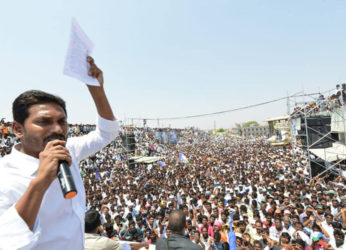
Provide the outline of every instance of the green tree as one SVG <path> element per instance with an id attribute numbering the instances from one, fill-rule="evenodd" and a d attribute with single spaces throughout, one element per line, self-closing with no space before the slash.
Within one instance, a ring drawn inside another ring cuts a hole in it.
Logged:
<path id="1" fill-rule="evenodd" d="M 260 124 L 256 121 L 249 121 L 245 123 L 244 122 L 243 127 L 250 127 L 252 125 L 260 126 L 258 125 Z"/>
<path id="2" fill-rule="evenodd" d="M 223 128 L 218 129 L 216 131 L 217 133 L 221 133 L 225 132 L 225 129 Z"/>

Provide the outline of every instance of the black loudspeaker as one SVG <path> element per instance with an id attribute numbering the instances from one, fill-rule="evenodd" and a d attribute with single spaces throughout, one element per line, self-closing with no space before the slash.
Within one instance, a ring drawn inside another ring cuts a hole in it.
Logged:
<path id="1" fill-rule="evenodd" d="M 135 170 L 135 164 L 136 164 L 134 159 L 129 159 L 128 161 L 129 165 L 129 169 L 133 170 L 134 168 Z"/>
<path id="2" fill-rule="evenodd" d="M 315 159 L 310 161 L 311 166 L 311 170 L 312 178 L 313 178 L 319 174 L 327 169 L 327 167 L 325 167 L 325 161 L 324 161 L 320 159 Z M 321 175 L 320 177 L 322 177 L 326 175 L 327 174 L 333 176 L 337 176 L 338 174 L 335 169 L 331 169 Z"/>
<path id="3" fill-rule="evenodd" d="M 122 144 L 125 149 L 126 149 L 129 154 L 134 154 L 136 149 L 136 145 L 135 136 L 132 134 L 126 134 L 128 135 L 123 135 L 122 138 Z"/>
<path id="4" fill-rule="evenodd" d="M 306 118 L 307 124 L 307 137 L 306 134 L 305 119 L 301 118 L 301 129 L 298 133 L 304 136 L 301 136 L 302 145 L 305 149 L 309 145 L 310 148 L 325 148 L 332 147 L 332 143 L 338 140 L 338 135 L 335 133 L 329 134 L 328 136 L 324 136 L 331 131 L 331 117 L 320 117 L 312 117 Z M 320 138 L 325 137 L 322 139 Z"/>
<path id="5" fill-rule="evenodd" d="M 320 160 L 322 161 L 314 160 L 316 161 L 311 161 L 311 173 L 312 177 L 314 177 L 318 175 L 319 173 L 323 172 L 326 168 L 324 166 L 324 161 Z"/>

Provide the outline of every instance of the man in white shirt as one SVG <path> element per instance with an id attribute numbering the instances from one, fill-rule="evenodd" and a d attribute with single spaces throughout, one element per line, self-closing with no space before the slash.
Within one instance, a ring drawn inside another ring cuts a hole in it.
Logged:
<path id="1" fill-rule="evenodd" d="M 334 229 L 332 225 L 333 220 L 333 216 L 330 214 L 326 214 L 325 217 L 325 219 L 321 224 L 324 230 L 328 233 L 329 237 L 333 237 Z"/>
<path id="2" fill-rule="evenodd" d="M 333 248 L 335 250 L 344 250 L 346 248 L 345 239 L 345 234 L 340 230 L 336 230 L 335 229 L 334 234 L 330 242 L 330 244 Z"/>
<path id="3" fill-rule="evenodd" d="M 294 234 L 295 229 L 292 227 L 290 218 L 287 216 L 286 215 L 283 219 L 283 228 L 282 232 L 286 232 L 292 237 L 293 232 Z"/>
<path id="4" fill-rule="evenodd" d="M 275 225 L 270 227 L 269 230 L 270 238 L 277 243 L 279 243 L 280 238 L 282 231 L 283 233 L 283 228 L 281 220 L 278 218 L 276 218 L 275 221 Z"/>
<path id="5" fill-rule="evenodd" d="M 103 86 L 103 73 L 95 64 L 93 58 L 89 57 L 87 59 L 90 64 L 89 75 L 97 79 L 101 86 L 87 86 L 92 97 L 99 115 L 96 130 L 84 136 L 69 138 L 66 143 L 68 127 L 65 103 L 61 98 L 39 91 L 27 91 L 17 97 L 13 104 L 13 132 L 19 138 L 20 143 L 14 146 L 11 153 L 0 160 L 0 249 L 48 249 L 52 250 L 71 249 L 84 249 L 84 229 L 85 191 L 79 171 L 79 161 L 97 152 L 113 140 L 118 135 L 118 125 L 107 99 Z M 70 167 L 78 194 L 73 199 L 64 199 L 57 177 L 58 161 L 66 161 Z"/>

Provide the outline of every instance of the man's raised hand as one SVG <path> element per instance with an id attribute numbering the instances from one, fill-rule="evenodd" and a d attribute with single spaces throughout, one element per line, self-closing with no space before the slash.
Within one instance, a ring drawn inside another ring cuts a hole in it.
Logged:
<path id="1" fill-rule="evenodd" d="M 93 58 L 89 56 L 87 57 L 87 61 L 90 65 L 90 69 L 89 70 L 88 75 L 97 79 L 101 87 L 103 87 L 104 80 L 103 78 L 103 74 L 102 70 L 99 69 L 96 65 Z"/>

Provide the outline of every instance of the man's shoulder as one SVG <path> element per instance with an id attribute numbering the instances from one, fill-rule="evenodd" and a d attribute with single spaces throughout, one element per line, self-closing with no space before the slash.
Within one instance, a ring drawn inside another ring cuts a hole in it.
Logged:
<path id="1" fill-rule="evenodd" d="M 120 249 L 121 246 L 119 241 L 112 240 L 107 237 L 94 234 L 85 233 L 85 248 L 86 250 L 101 249 Z"/>
<path id="2" fill-rule="evenodd" d="M 187 238 L 183 236 L 174 234 L 173 234 L 169 236 L 168 243 L 170 249 L 177 249 L 196 250 L 202 250 L 202 248 L 198 245 L 192 242 Z"/>
<path id="3" fill-rule="evenodd" d="M 13 154 L 8 154 L 1 158 L 0 159 L 0 182 L 5 179 L 8 179 L 9 177 L 9 176 L 17 174 L 18 169 L 13 167 L 15 166 L 19 163 L 18 162 L 12 155 Z"/>
<path id="4" fill-rule="evenodd" d="M 167 243 L 168 242 L 166 238 L 165 238 L 162 237 L 158 239 L 156 243 L 156 248 L 162 250 L 169 250 Z"/>

